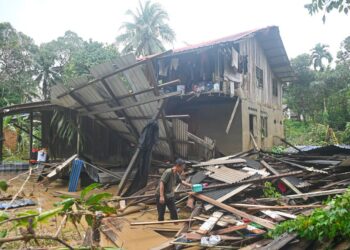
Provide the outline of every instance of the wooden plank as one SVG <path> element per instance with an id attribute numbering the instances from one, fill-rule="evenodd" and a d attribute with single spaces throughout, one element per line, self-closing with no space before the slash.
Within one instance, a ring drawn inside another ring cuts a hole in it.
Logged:
<path id="1" fill-rule="evenodd" d="M 247 224 L 243 224 L 243 225 L 234 226 L 230 226 L 226 228 L 217 230 L 210 233 L 213 235 L 219 235 L 229 233 L 243 229 L 246 229 L 247 228 Z"/>
<path id="2" fill-rule="evenodd" d="M 271 222 L 267 220 L 251 215 L 239 210 L 227 205 L 217 201 L 213 199 L 202 194 L 191 192 L 189 192 L 189 194 L 194 196 L 197 198 L 210 203 L 227 211 L 230 212 L 235 215 L 239 216 L 243 218 L 246 218 L 252 221 L 269 229 L 274 229 L 275 227 L 275 225 Z"/>
<path id="3" fill-rule="evenodd" d="M 246 160 L 244 159 L 230 159 L 226 160 L 219 160 L 215 161 L 213 160 L 205 162 L 200 163 L 192 166 L 193 167 L 198 167 L 214 165 L 218 165 L 233 164 L 237 164 L 246 163 Z"/>
<path id="4" fill-rule="evenodd" d="M 281 181 L 284 183 L 297 194 L 303 194 L 300 190 L 295 187 L 292 183 L 285 178 L 281 178 Z M 280 174 L 279 172 L 263 160 L 261 160 L 260 163 L 266 168 L 274 174 L 276 175 Z M 307 197 L 302 198 L 305 200 L 307 200 Z"/>
<path id="5" fill-rule="evenodd" d="M 318 208 L 325 207 L 325 205 L 295 205 L 277 206 L 259 205 L 249 204 L 245 204 L 236 203 L 232 204 L 229 204 L 232 206 L 242 208 L 246 208 L 249 210 L 257 210 L 268 209 L 273 210 L 278 209 L 276 210 L 285 209 L 293 209 L 312 208 Z"/>
<path id="6" fill-rule="evenodd" d="M 240 186 L 236 188 L 230 192 L 223 196 L 217 199 L 218 202 L 223 202 L 228 199 L 239 193 L 244 190 L 251 186 L 253 184 L 246 184 L 241 186 Z M 214 205 L 210 204 L 206 204 L 204 207 L 205 210 L 207 210 L 211 209 Z"/>
<path id="7" fill-rule="evenodd" d="M 52 179 L 56 177 L 63 169 L 67 167 L 69 163 L 73 161 L 77 156 L 77 154 L 75 154 L 69 158 L 61 164 L 56 167 L 56 168 L 47 175 L 47 179 L 51 180 Z"/>
<path id="8" fill-rule="evenodd" d="M 299 194 L 283 196 L 279 198 L 277 199 L 283 199 L 283 198 L 288 199 L 294 199 L 306 197 L 314 197 L 330 195 L 334 194 L 338 194 L 346 192 L 347 189 L 345 188 L 343 189 L 337 189 L 325 191 L 310 192 L 310 193 Z M 278 200 L 276 199 L 278 198 L 258 198 L 257 201 L 261 201 Z"/>
<path id="9" fill-rule="evenodd" d="M 235 114 L 240 102 L 240 98 L 238 97 L 237 99 L 233 110 L 229 121 L 226 129 L 226 134 L 228 134 L 232 124 L 233 120 L 235 116 Z"/>
<path id="10" fill-rule="evenodd" d="M 194 221 L 197 219 L 181 219 L 177 220 L 172 220 L 158 221 L 154 221 L 138 222 L 133 222 L 129 224 L 132 226 L 137 226 L 146 225 L 161 224 L 165 224 L 174 223 L 185 222 Z"/>
<path id="11" fill-rule="evenodd" d="M 258 249 L 263 250 L 278 250 L 285 246 L 287 244 L 291 241 L 297 237 L 297 234 L 293 233 L 294 234 L 289 234 L 285 233 L 265 246 L 261 248 Z"/>
<path id="12" fill-rule="evenodd" d="M 216 211 L 204 222 L 196 232 L 200 234 L 206 234 L 210 232 L 214 227 L 219 220 L 223 215 L 223 213 L 218 211 Z"/>

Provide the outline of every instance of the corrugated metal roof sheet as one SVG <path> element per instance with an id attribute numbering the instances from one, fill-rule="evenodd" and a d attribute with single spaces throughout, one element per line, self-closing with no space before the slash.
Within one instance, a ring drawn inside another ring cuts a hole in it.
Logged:
<path id="1" fill-rule="evenodd" d="M 230 184 L 235 183 L 245 179 L 251 176 L 252 174 L 245 172 L 233 169 L 223 166 L 210 166 L 205 168 L 209 171 L 207 174 L 209 177 Z"/>
<path id="2" fill-rule="evenodd" d="M 60 85 L 53 86 L 51 97 L 52 103 L 69 108 L 73 108 L 79 111 L 86 111 L 85 105 L 90 107 L 87 109 L 97 114 L 89 114 L 90 118 L 101 120 L 113 129 L 117 130 L 122 136 L 130 141 L 135 142 L 139 139 L 132 134 L 128 123 L 119 119 L 118 112 L 102 112 L 114 107 L 132 105 L 138 102 L 144 102 L 156 98 L 156 94 L 150 91 L 138 95 L 120 99 L 119 102 L 111 101 L 92 106 L 88 105 L 93 103 L 102 102 L 107 99 L 110 100 L 112 97 L 101 81 L 95 84 L 83 88 L 77 89 L 73 94 L 79 98 L 79 102 L 76 101 L 73 96 L 67 95 L 57 99 L 58 96 L 69 91 L 67 87 Z M 132 93 L 138 92 L 150 88 L 151 85 L 145 74 L 143 64 L 129 69 L 119 74 L 109 77 L 104 80 L 116 98 Z M 108 62 L 93 66 L 90 70 L 91 74 L 97 79 L 112 73 L 118 68 L 122 68 L 136 63 L 136 59 L 133 53 Z M 175 153 L 183 157 L 187 157 L 188 125 L 180 120 L 175 120 L 172 122 L 166 121 L 173 133 L 176 141 Z M 152 117 L 158 110 L 158 102 L 151 102 L 142 105 L 129 108 L 123 110 L 126 116 L 131 117 Z M 160 140 L 154 149 L 158 154 L 170 156 L 170 148 L 167 141 Z M 148 121 L 144 119 L 131 119 L 131 124 L 140 134 Z M 71 86 L 80 86 L 84 83 L 88 82 L 88 78 L 78 78 L 71 82 Z M 163 123 L 159 123 L 159 137 L 166 138 L 165 128 Z"/>

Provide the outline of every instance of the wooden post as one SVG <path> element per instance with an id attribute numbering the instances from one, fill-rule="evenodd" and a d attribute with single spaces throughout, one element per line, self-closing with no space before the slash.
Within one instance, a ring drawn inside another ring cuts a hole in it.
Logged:
<path id="1" fill-rule="evenodd" d="M 228 124 L 226 130 L 226 134 L 228 134 L 230 130 L 234 117 L 240 102 L 240 98 L 238 97 L 237 97 L 235 105 L 233 110 Z"/>
<path id="2" fill-rule="evenodd" d="M 117 192 L 117 195 L 120 195 L 125 187 L 126 181 L 130 175 L 136 161 L 140 152 L 140 145 L 138 145 L 138 146 L 123 176 L 119 184 Z M 158 104 L 158 112 L 153 116 L 152 120 L 157 120 L 163 108 L 164 100 L 160 100 L 160 101 Z"/>
<path id="3" fill-rule="evenodd" d="M 80 137 L 81 121 L 80 123 L 81 118 L 78 114 L 76 119 L 77 125 L 77 134 L 76 149 L 77 156 L 79 159 L 80 153 L 80 143 L 81 139 Z"/>
<path id="4" fill-rule="evenodd" d="M 29 138 L 30 136 L 29 140 L 30 138 L 29 145 L 29 159 L 31 159 L 31 155 L 33 147 L 33 112 L 31 112 L 29 116 L 30 121 L 30 125 Z"/>
<path id="5" fill-rule="evenodd" d="M 3 128 L 3 117 L 4 116 L 0 115 L 0 164 L 2 164 L 3 156 L 2 152 L 3 150 L 3 143 L 4 139 Z"/>

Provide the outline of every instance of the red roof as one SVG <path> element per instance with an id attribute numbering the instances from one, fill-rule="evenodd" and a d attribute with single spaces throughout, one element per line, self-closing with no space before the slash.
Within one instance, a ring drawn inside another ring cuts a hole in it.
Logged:
<path id="1" fill-rule="evenodd" d="M 223 43 L 227 42 L 231 42 L 236 41 L 254 33 L 261 31 L 268 30 L 268 29 L 276 27 L 277 26 L 267 26 L 269 27 L 254 29 L 236 34 L 217 39 L 192 45 L 176 49 L 173 50 L 174 53 L 184 52 L 187 51 L 197 49 L 204 47 L 212 46 Z"/>

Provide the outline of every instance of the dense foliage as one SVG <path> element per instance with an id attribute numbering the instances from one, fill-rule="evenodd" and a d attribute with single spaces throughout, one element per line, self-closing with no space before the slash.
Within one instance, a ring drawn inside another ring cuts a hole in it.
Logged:
<path id="1" fill-rule="evenodd" d="M 302 118 L 306 124 L 300 126 L 312 128 L 314 134 L 325 134 L 320 141 L 325 141 L 328 129 L 332 129 L 336 133 L 341 134 L 339 140 L 345 143 L 350 143 L 346 130 L 349 126 L 350 114 L 350 35 L 342 43 L 333 67 L 328 64 L 333 60 L 327 49 L 326 45 L 317 44 L 311 51 L 311 54 L 302 54 L 291 60 L 291 64 L 299 80 L 284 87 L 284 96 L 287 106 L 294 112 L 299 119 Z M 290 134 L 288 136 L 293 139 L 298 138 Z M 287 127 L 286 135 L 290 132 Z M 304 138 L 311 134 L 305 134 Z M 309 144 L 306 140 L 303 144 Z M 306 130 L 303 132 L 311 132 Z"/>
<path id="2" fill-rule="evenodd" d="M 51 86 L 60 83 L 68 84 L 71 79 L 83 75 L 89 75 L 89 67 L 114 58 L 119 55 L 117 49 L 112 45 L 107 45 L 91 40 L 85 41 L 75 33 L 71 31 L 67 31 L 62 37 L 58 37 L 57 39 L 39 46 L 35 45 L 32 39 L 22 33 L 17 31 L 8 23 L 0 23 L 0 103 L 0 107 L 20 103 L 36 100 L 43 100 L 49 98 Z"/>
<path id="3" fill-rule="evenodd" d="M 340 237 L 348 240 L 350 236 L 350 188 L 342 195 L 340 195 L 326 202 L 327 207 L 320 209 L 315 209 L 310 216 L 299 215 L 295 220 L 290 220 L 279 224 L 274 230 L 268 233 L 272 236 L 277 236 L 282 234 L 285 232 L 296 232 L 301 237 L 314 240 L 326 240 Z"/>

